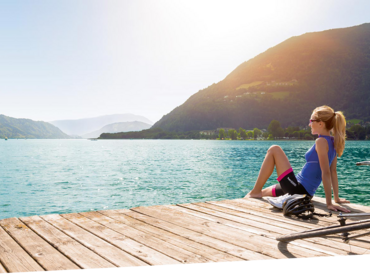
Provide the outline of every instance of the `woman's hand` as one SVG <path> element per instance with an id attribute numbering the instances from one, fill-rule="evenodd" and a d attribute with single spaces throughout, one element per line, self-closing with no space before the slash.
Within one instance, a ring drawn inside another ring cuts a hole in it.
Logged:
<path id="1" fill-rule="evenodd" d="M 329 204 L 331 205 L 327 205 L 328 210 L 336 211 L 347 212 L 347 213 L 351 211 L 343 207 L 337 205 Z"/>
<path id="2" fill-rule="evenodd" d="M 348 200 L 340 198 L 338 198 L 334 200 L 336 201 L 334 202 L 339 203 L 350 203 Z"/>

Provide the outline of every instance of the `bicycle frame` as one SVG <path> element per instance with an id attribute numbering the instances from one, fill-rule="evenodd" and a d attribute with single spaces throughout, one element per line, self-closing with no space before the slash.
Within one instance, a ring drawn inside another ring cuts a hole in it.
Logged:
<path id="1" fill-rule="evenodd" d="M 347 218 L 354 217 L 361 217 L 370 216 L 370 213 L 344 213 L 340 212 L 337 217 L 340 225 L 335 226 L 331 226 L 314 229 L 300 232 L 286 235 L 277 237 L 276 240 L 281 241 L 290 241 L 296 239 L 308 238 L 324 236 L 328 235 L 342 233 L 342 240 L 347 243 L 350 239 L 354 239 L 366 235 L 370 235 L 370 231 L 365 233 L 349 236 L 351 231 L 366 229 L 370 229 L 370 219 L 366 219 L 353 222 L 346 224 Z M 356 165 L 370 165 L 370 161 L 364 161 L 362 162 L 357 162 Z"/>
<path id="2" fill-rule="evenodd" d="M 359 217 L 370 216 L 370 213 L 344 213 L 340 212 L 337 217 L 338 217 L 338 221 L 340 224 L 340 226 L 364 224 L 370 222 L 370 219 L 361 220 L 359 221 L 353 222 L 349 224 L 346 224 L 346 221 L 347 217 Z M 348 242 L 350 239 L 354 239 L 363 236 L 370 235 L 370 232 L 365 233 L 356 235 L 353 235 L 349 237 L 350 233 L 346 232 L 344 232 L 343 234 L 342 232 L 343 240 L 344 242 Z"/>
<path id="3" fill-rule="evenodd" d="M 334 234 L 342 233 L 342 237 L 343 241 L 347 243 L 351 239 L 353 239 L 361 236 L 370 235 L 370 232 L 360 234 L 349 237 L 350 233 L 348 232 L 364 229 L 370 228 L 370 219 L 361 220 L 346 224 L 346 217 L 366 216 L 370 216 L 370 213 L 364 213 L 346 214 L 340 213 L 338 216 L 338 221 L 340 225 L 326 227 L 300 232 L 278 237 L 277 238 L 278 241 L 290 241 L 296 239 L 308 238 L 317 237 Z"/>

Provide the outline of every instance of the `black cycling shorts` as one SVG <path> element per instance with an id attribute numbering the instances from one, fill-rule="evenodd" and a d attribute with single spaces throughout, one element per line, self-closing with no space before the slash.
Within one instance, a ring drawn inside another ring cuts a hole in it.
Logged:
<path id="1" fill-rule="evenodd" d="M 287 193 L 292 194 L 305 194 L 309 195 L 309 194 L 301 183 L 298 182 L 295 176 L 292 167 L 281 174 L 277 179 L 279 183 L 273 186 L 272 193 L 273 196 L 279 196 L 283 195 Z"/>

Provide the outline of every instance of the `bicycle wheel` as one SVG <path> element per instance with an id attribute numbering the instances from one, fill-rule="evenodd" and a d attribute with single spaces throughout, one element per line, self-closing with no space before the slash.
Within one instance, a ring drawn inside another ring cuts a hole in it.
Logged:
<path id="1" fill-rule="evenodd" d="M 302 239 L 307 238 L 318 237 L 332 234 L 343 233 L 358 230 L 369 228 L 370 228 L 370 222 L 365 222 L 367 223 L 362 223 L 360 224 L 343 226 L 331 227 L 321 228 L 316 230 L 306 231 L 291 234 L 282 236 L 275 238 L 279 241 L 291 241 L 297 239 Z"/>

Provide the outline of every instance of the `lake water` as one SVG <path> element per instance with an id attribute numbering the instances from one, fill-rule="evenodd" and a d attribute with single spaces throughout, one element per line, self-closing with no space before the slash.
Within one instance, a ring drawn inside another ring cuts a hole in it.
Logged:
<path id="1" fill-rule="evenodd" d="M 241 198 L 252 189 L 268 147 L 274 144 L 280 145 L 286 153 L 296 174 L 300 171 L 305 162 L 304 155 L 314 142 L 310 141 L 222 141 L 182 140 L 101 140 L 97 141 L 79 140 L 0 140 L 0 219 L 14 217 L 60 213 L 81 212 L 95 210 L 129 208 L 139 206 L 182 203 Z M 370 166 L 355 166 L 358 161 L 370 160 L 370 141 L 347 141 L 344 155 L 338 159 L 338 174 L 340 189 L 340 196 L 363 205 L 370 205 Z M 276 184 L 275 171 L 266 185 Z M 324 197 L 323 187 L 319 187 L 317 195 Z"/>

